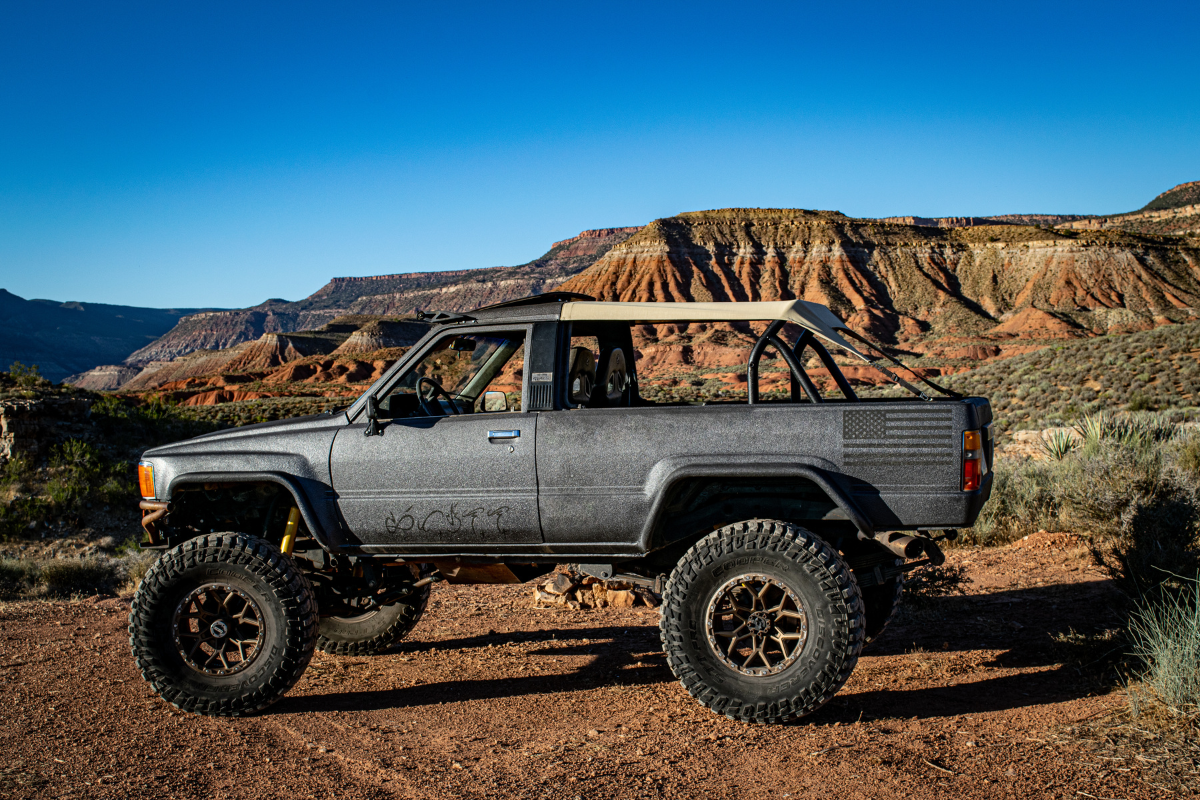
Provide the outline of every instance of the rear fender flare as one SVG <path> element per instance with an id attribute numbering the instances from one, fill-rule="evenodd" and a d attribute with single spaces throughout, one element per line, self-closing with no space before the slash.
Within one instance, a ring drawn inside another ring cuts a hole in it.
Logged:
<path id="1" fill-rule="evenodd" d="M 648 552 L 652 543 L 652 536 L 658 525 L 669 490 L 680 480 L 699 477 L 726 478 L 745 478 L 794 477 L 809 479 L 817 486 L 841 509 L 860 532 L 870 539 L 874 534 L 874 528 L 869 519 L 833 477 L 834 465 L 821 459 L 781 461 L 777 455 L 743 456 L 735 460 L 722 463 L 714 463 L 703 458 L 685 457 L 666 459 L 655 466 L 647 479 L 646 494 L 654 498 L 645 524 L 638 541 L 639 550 Z"/>
<path id="2" fill-rule="evenodd" d="M 290 494 L 308 530 L 321 547 L 327 551 L 332 551 L 331 543 L 325 529 L 319 521 L 305 493 L 295 478 L 284 473 L 274 472 L 238 472 L 234 473 L 216 472 L 194 472 L 177 475 L 171 480 L 167 490 L 167 501 L 173 497 L 178 487 L 185 485 L 211 483 L 273 483 L 283 486 Z"/>

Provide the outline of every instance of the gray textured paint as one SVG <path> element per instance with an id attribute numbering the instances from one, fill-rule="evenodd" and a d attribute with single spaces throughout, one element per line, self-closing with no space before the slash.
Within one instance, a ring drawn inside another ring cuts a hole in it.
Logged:
<path id="1" fill-rule="evenodd" d="M 183 483 L 209 482 L 215 480 L 212 473 L 221 473 L 232 481 L 231 473 L 276 473 L 293 477 L 291 484 L 302 492 L 313 517 L 305 521 L 313 532 L 328 547 L 335 549 L 347 544 L 330 495 L 329 453 L 335 434 L 347 425 L 345 414 L 335 413 L 263 423 L 204 435 L 146 451 L 142 458 L 154 464 L 155 491 L 159 499 L 170 500 L 175 489 Z"/>
<path id="2" fill-rule="evenodd" d="M 556 410 L 384 421 L 382 436 L 365 437 L 362 398 L 343 414 L 274 422 L 212 434 L 148 451 L 145 458 L 155 464 L 156 491 L 163 500 L 182 482 L 269 474 L 302 495 L 306 523 L 328 547 L 350 552 L 540 558 L 629 557 L 645 552 L 661 513 L 661 500 L 676 481 L 689 476 L 807 476 L 826 487 L 845 515 L 865 531 L 971 525 L 991 490 L 990 473 L 981 491 L 961 492 L 961 433 L 992 422 L 987 401 L 883 401 Z M 479 322 L 437 327 L 367 391 L 379 396 L 439 338 L 448 333 L 475 333 L 556 320 L 558 304 L 478 312 Z M 520 430 L 519 439 L 491 439 L 491 430 Z M 558 363 L 541 352 L 527 352 L 526 363 Z M 530 369 L 525 370 L 522 408 L 530 408 Z"/>
<path id="3" fill-rule="evenodd" d="M 365 423 L 352 423 L 336 436 L 331 457 L 333 483 L 346 524 L 364 545 L 397 545 L 397 552 L 421 550 L 542 542 L 537 507 L 537 482 L 534 460 L 538 414 L 490 413 L 382 422 L 382 435 L 364 437 Z M 498 429 L 520 431 L 518 438 L 493 439 L 487 434 Z"/>

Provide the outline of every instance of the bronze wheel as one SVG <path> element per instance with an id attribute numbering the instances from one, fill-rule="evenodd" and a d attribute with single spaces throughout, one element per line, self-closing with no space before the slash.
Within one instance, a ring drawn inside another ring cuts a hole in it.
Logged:
<path id="1" fill-rule="evenodd" d="M 259 653 L 263 634 L 262 614 L 254 600 L 245 593 L 228 585 L 211 583 L 199 586 L 186 596 L 176 608 L 172 625 L 173 638 L 180 655 L 188 666 L 207 675 L 231 675 L 248 667 Z"/>
<path id="2" fill-rule="evenodd" d="M 133 600 L 129 628 L 131 647 L 141 674 L 164 699 L 182 710 L 213 716 L 238 716 L 257 712 L 275 702 L 300 678 L 312 655 L 316 639 L 317 615 L 311 586 L 292 561 L 267 542 L 239 533 L 218 533 L 192 539 L 165 552 L 145 576 Z"/>
<path id="3" fill-rule="evenodd" d="M 668 664 L 685 689 L 701 704 L 729 718 L 755 722 L 778 722 L 800 718 L 825 704 L 848 679 L 863 645 L 863 611 L 858 586 L 848 565 L 833 547 L 806 529 L 780 520 L 747 520 L 707 534 L 686 551 L 667 580 L 659 629 Z"/>
<path id="4" fill-rule="evenodd" d="M 747 574 L 730 579 L 714 593 L 709 603 L 706 618 L 707 639 L 715 654 L 726 666 L 743 675 L 761 676 L 779 673 L 795 662 L 804 649 L 808 631 L 807 616 L 800 596 L 783 582 L 763 574 Z"/>

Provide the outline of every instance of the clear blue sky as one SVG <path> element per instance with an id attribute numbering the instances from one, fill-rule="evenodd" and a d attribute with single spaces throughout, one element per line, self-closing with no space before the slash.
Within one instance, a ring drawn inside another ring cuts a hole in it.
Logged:
<path id="1" fill-rule="evenodd" d="M 22 296 L 164 307 L 245 306 L 273 297 L 300 299 L 336 276 L 518 264 L 584 228 L 637 224 L 683 211 L 735 206 L 837 209 L 854 216 L 979 215 L 1014 212 L 1107 213 L 1133 210 L 1178 182 L 1200 179 L 1200 90 L 1196 53 L 1200 16 L 1195 3 L 615 3 L 397 3 L 65 2 L 0 0 L 0 286 Z"/>

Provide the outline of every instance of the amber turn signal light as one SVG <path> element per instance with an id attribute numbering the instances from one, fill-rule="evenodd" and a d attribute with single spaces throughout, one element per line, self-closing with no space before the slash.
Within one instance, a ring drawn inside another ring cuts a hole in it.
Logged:
<path id="1" fill-rule="evenodd" d="M 981 488 L 983 477 L 989 472 L 983 449 L 983 440 L 980 430 L 964 431 L 963 438 L 963 458 L 962 491 L 974 491 Z"/>
<path id="2" fill-rule="evenodd" d="M 143 498 L 152 499 L 155 497 L 155 491 L 153 471 L 153 465 L 149 462 L 139 462 L 138 467 L 138 474 L 140 491 Z"/>

